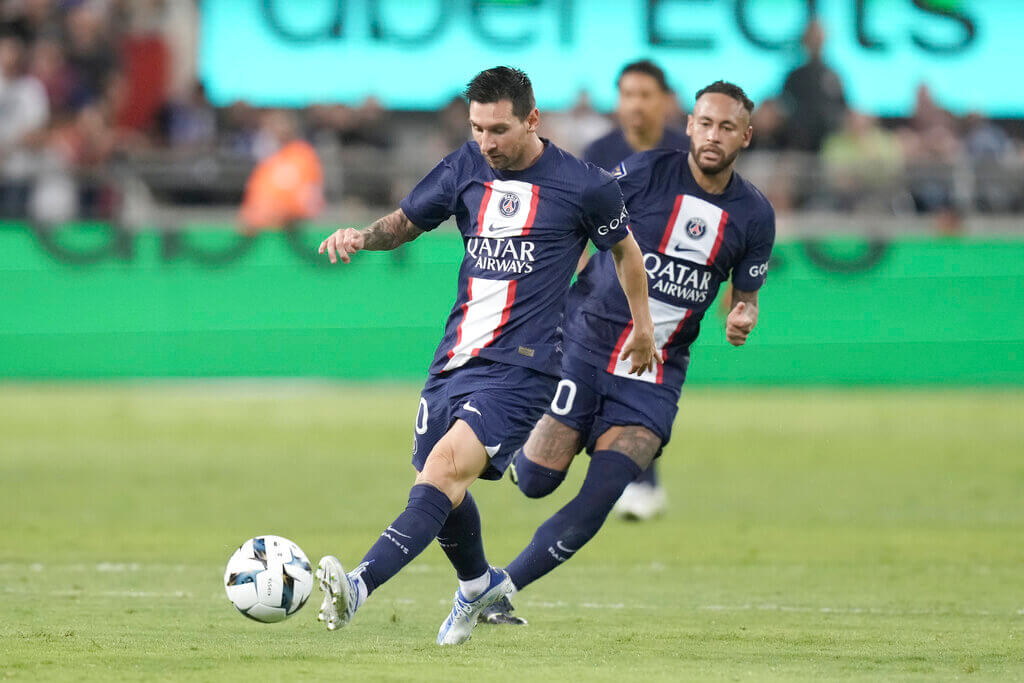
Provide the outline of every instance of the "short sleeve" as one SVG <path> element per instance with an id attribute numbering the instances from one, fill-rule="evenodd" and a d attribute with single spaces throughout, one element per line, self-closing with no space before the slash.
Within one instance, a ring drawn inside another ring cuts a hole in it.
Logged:
<path id="1" fill-rule="evenodd" d="M 432 230 L 445 221 L 455 213 L 457 178 L 457 172 L 449 158 L 445 158 L 434 167 L 412 190 L 400 203 L 400 208 L 415 226 L 426 231 Z"/>
<path id="2" fill-rule="evenodd" d="M 628 216 L 618 183 L 607 173 L 602 171 L 600 181 L 583 194 L 584 226 L 590 239 L 598 249 L 604 251 L 609 249 L 628 235 Z"/>
<path id="3" fill-rule="evenodd" d="M 734 268 L 732 276 L 733 287 L 741 291 L 756 291 L 765 283 L 768 265 L 775 238 L 775 217 L 773 209 L 769 205 L 766 212 L 749 238 L 746 252 Z"/>

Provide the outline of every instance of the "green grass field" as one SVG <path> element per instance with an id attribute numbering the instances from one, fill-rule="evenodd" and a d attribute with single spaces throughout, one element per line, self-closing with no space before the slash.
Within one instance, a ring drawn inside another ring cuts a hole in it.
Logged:
<path id="1" fill-rule="evenodd" d="M 315 620 L 319 592 L 299 614 L 282 624 L 261 625 L 242 618 L 226 600 L 221 584 L 224 563 L 237 545 L 257 533 L 276 533 L 295 539 L 313 559 L 333 552 L 352 565 L 403 506 L 411 480 L 409 454 L 418 387 L 219 383 L 156 385 L 0 385 L 0 679 L 23 680 L 508 680 L 608 681 L 717 680 L 1024 680 L 1024 392 L 694 390 L 685 394 L 673 441 L 661 462 L 672 505 L 667 517 L 642 525 L 610 520 L 596 539 L 572 561 L 516 598 L 519 613 L 531 620 L 525 628 L 479 626 L 470 644 L 440 649 L 433 641 L 456 584 L 441 550 L 433 546 L 373 596 L 349 628 L 329 634 Z M 582 459 L 558 494 L 541 502 L 524 499 L 507 481 L 475 484 L 491 563 L 507 563 L 529 539 L 535 527 L 574 493 L 586 464 Z"/>

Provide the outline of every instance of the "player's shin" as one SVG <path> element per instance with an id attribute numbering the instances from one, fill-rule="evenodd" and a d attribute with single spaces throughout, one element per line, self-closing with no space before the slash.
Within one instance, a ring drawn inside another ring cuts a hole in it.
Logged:
<path id="1" fill-rule="evenodd" d="M 437 536 L 451 511 L 451 501 L 442 491 L 428 484 L 416 484 L 410 491 L 407 507 L 384 531 L 362 560 L 366 565 L 362 575 L 368 594 L 396 574 L 424 550 Z"/>
<path id="2" fill-rule="evenodd" d="M 584 482 L 577 496 L 539 527 L 529 545 L 506 568 L 517 590 L 520 590 L 569 559 L 596 534 L 624 489 L 640 473 L 640 467 L 627 456 L 617 451 L 605 450 L 593 453 Z"/>
<path id="3" fill-rule="evenodd" d="M 480 515 L 472 495 L 467 491 L 460 505 L 451 511 L 437 536 L 437 540 L 455 569 L 460 583 L 460 589 L 465 597 L 471 600 L 487 589 L 489 568 L 483 548 Z"/>

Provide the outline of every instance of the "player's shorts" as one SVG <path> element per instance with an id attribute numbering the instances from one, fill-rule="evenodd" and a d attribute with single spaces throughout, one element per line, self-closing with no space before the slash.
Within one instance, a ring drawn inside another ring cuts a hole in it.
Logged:
<path id="1" fill-rule="evenodd" d="M 660 438 L 662 443 L 656 455 L 660 456 L 663 448 L 670 440 L 673 422 L 677 413 L 679 394 L 671 388 L 614 375 L 586 362 L 573 352 L 573 343 L 567 343 L 562 360 L 562 376 L 547 412 L 554 419 L 578 431 L 589 454 L 593 452 L 598 438 L 612 426 L 640 425 L 650 430 Z"/>
<path id="2" fill-rule="evenodd" d="M 501 478 L 513 455 L 522 446 L 550 402 L 559 378 L 524 367 L 476 358 L 454 371 L 429 376 L 421 394 L 414 430 L 413 464 L 417 471 L 421 471 L 430 452 L 458 418 L 465 421 L 484 445 L 490 460 L 490 465 L 480 478 L 496 480 Z"/>

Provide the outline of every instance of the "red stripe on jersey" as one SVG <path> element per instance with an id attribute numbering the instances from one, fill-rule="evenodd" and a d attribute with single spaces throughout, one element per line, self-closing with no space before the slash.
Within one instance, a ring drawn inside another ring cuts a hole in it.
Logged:
<path id="1" fill-rule="evenodd" d="M 715 242 L 712 248 L 706 265 L 712 265 L 718 253 L 723 241 L 724 233 L 729 214 L 723 210 Z"/>
<path id="2" fill-rule="evenodd" d="M 462 328 L 468 314 L 468 310 L 469 304 L 472 299 L 472 284 L 473 278 L 468 278 L 467 291 L 467 301 L 461 306 L 462 314 L 462 320 L 457 327 L 457 338 L 455 343 L 452 348 L 448 351 L 447 355 L 450 360 L 454 355 L 454 349 L 459 347 L 462 337 L 463 332 Z"/>
<path id="3" fill-rule="evenodd" d="M 659 246 L 659 251 L 664 254 L 673 232 L 674 227 L 680 211 L 684 195 L 677 195 L 672 212 L 670 216 L 661 242 Z"/>
<path id="4" fill-rule="evenodd" d="M 509 282 L 505 306 L 502 311 L 502 315 L 499 324 L 488 341 L 482 347 L 487 347 L 498 338 L 510 317 L 511 310 L 515 300 L 516 290 L 518 281 L 514 280 Z M 472 355 L 477 356 L 480 349 L 474 349 Z"/>
<path id="5" fill-rule="evenodd" d="M 693 312 L 693 309 L 688 309 L 673 332 L 668 338 L 660 353 L 663 362 L 656 364 L 656 373 L 657 371 L 656 384 L 663 384 L 663 363 L 668 360 L 668 348 L 679 333 L 683 328 L 686 322 Z"/>
<path id="6" fill-rule="evenodd" d="M 484 226 L 485 215 L 492 192 L 492 187 L 491 183 L 485 183 L 485 190 L 478 214 L 477 221 L 478 226 L 477 233 L 478 235 L 482 234 Z"/>
<path id="7" fill-rule="evenodd" d="M 532 194 L 529 212 L 525 222 L 521 236 L 527 236 L 533 226 L 533 225 L 539 200 L 539 188 L 536 184 L 531 186 Z"/>
<path id="8" fill-rule="evenodd" d="M 627 325 L 620 336 L 612 353 L 610 359 L 609 364 L 606 371 L 614 374 L 619 357 L 626 340 L 633 328 L 633 321 L 631 320 Z"/>

